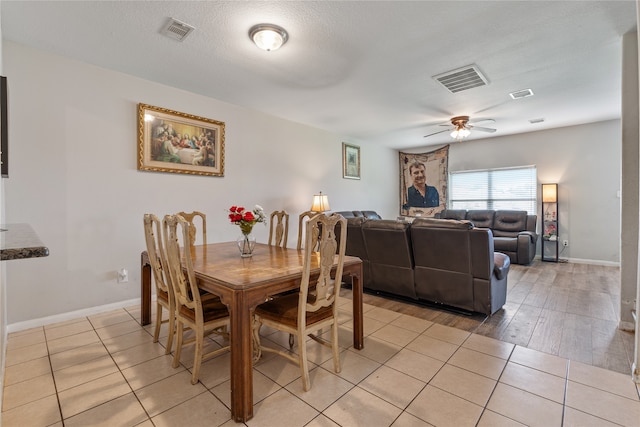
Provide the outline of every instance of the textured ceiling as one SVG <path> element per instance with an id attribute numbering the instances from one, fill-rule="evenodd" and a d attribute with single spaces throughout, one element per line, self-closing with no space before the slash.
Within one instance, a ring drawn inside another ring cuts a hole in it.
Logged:
<path id="1" fill-rule="evenodd" d="M 496 134 L 473 132 L 470 140 L 610 119 L 620 117 L 621 35 L 636 28 L 635 1 L 282 1 L 108 1 L 0 1 L 3 38 L 96 65 L 147 79 L 327 130 L 355 141 L 368 138 L 390 147 L 403 149 L 452 141 L 446 132 L 426 139 L 422 136 L 443 129 L 435 125 L 458 115 L 495 119 Z M 488 77 L 489 85 L 451 94 L 431 76 L 474 63 Z M 277 24 L 287 29 L 291 39 L 277 52 L 264 52 L 254 46 L 247 35 L 251 25 L 265 22 Z M 160 30 L 171 16 L 197 28 L 182 43 L 161 35 Z M 529 88 L 536 94 L 532 97 L 512 101 L 508 93 Z M 544 123 L 530 124 L 530 119 L 545 118 Z"/>

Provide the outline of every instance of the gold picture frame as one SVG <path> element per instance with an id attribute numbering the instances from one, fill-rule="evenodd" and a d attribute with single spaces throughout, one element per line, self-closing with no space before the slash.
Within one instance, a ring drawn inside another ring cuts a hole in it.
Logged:
<path id="1" fill-rule="evenodd" d="M 350 179 L 361 179 L 361 173 L 360 148 L 361 147 L 350 144 L 342 143 L 343 150 L 343 178 Z"/>
<path id="2" fill-rule="evenodd" d="M 215 120 L 140 103 L 138 107 L 138 170 L 158 172 L 213 176 L 224 176 L 224 157 L 225 123 Z"/>

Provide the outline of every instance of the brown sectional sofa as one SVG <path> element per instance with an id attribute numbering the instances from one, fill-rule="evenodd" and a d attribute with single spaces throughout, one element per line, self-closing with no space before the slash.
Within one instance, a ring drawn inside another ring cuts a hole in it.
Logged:
<path id="1" fill-rule="evenodd" d="M 536 231 L 537 215 L 528 215 L 526 211 L 510 210 L 458 210 L 446 209 L 435 216 L 442 219 L 467 220 L 471 221 L 476 228 L 488 228 L 492 230 L 494 240 L 495 250 L 507 254 L 510 258 L 511 262 L 515 264 L 527 265 L 531 263 L 535 257 L 538 235 Z"/>
<path id="2" fill-rule="evenodd" d="M 511 261 L 507 255 L 494 251 L 492 231 L 488 229 L 474 228 L 469 221 L 430 219 L 417 219 L 411 223 L 393 220 L 372 220 L 355 215 L 347 219 L 347 255 L 359 256 L 363 260 L 364 288 L 415 300 L 424 300 L 469 311 L 492 314 L 501 308 L 506 301 L 507 277 Z"/>

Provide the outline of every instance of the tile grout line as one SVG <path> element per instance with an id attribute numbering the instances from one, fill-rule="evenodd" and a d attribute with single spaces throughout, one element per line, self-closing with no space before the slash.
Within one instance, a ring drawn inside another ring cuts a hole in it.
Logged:
<path id="1" fill-rule="evenodd" d="M 49 365 L 51 372 L 51 376 L 54 386 L 55 393 L 58 406 L 58 410 L 60 415 L 60 419 L 63 427 L 65 426 L 65 423 L 62 411 L 60 399 L 57 384 L 51 359 L 51 354 L 49 348 L 49 341 L 47 338 L 47 332 L 45 327 L 43 325 L 42 329 L 44 336 L 45 340 L 45 344 L 47 351 L 47 357 Z"/>

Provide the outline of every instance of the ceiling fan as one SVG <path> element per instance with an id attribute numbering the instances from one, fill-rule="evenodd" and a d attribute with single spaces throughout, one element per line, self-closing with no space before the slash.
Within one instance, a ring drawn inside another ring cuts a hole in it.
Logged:
<path id="1" fill-rule="evenodd" d="M 470 135 L 471 131 L 474 130 L 492 133 L 497 131 L 493 128 L 481 127 L 477 126 L 478 123 L 492 123 L 496 121 L 492 119 L 481 119 L 474 122 L 470 122 L 470 116 L 457 116 L 450 119 L 450 121 L 440 124 L 440 126 L 446 126 L 449 128 L 430 134 L 424 136 L 427 137 L 442 133 L 451 131 L 451 137 L 455 139 L 460 140 Z"/>

